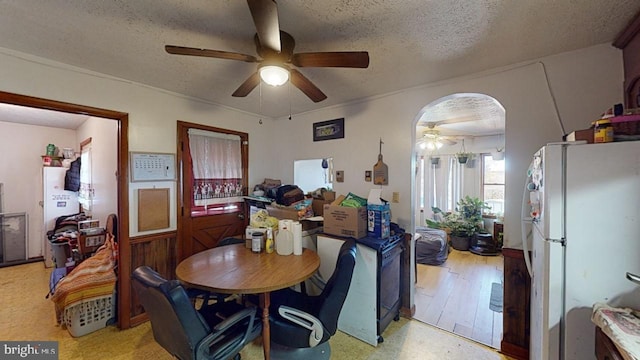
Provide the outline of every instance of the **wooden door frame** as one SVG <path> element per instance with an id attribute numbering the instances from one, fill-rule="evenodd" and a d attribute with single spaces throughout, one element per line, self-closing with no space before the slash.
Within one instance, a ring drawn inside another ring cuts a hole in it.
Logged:
<path id="1" fill-rule="evenodd" d="M 0 103 L 4 103 L 28 107 L 85 115 L 118 121 L 117 136 L 118 149 L 117 160 L 117 207 L 118 225 L 117 229 L 118 251 L 118 282 L 117 290 L 118 326 L 122 329 L 130 327 L 130 319 L 131 289 L 130 280 L 131 268 L 129 230 L 128 170 L 129 165 L 128 150 L 128 113 L 86 106 L 29 96 L 0 91 Z"/>
<path id="2" fill-rule="evenodd" d="M 183 177 L 184 162 L 186 157 L 191 157 L 184 152 L 187 150 L 184 145 L 184 136 L 186 136 L 188 129 L 192 128 L 202 130 L 239 136 L 241 140 L 242 152 L 242 166 L 243 176 L 242 183 L 243 195 L 248 195 L 248 156 L 249 152 L 248 145 L 249 140 L 248 133 L 182 121 L 177 121 L 176 143 L 177 145 L 178 178 L 177 225 L 177 252 L 178 262 L 185 258 L 184 253 L 190 253 L 190 249 L 185 249 L 186 243 L 182 238 L 191 237 L 190 228 L 188 231 L 184 223 L 184 217 L 191 213 L 190 201 L 185 203 L 184 194 L 184 187 L 186 183 L 191 183 L 192 179 L 190 175 Z"/>

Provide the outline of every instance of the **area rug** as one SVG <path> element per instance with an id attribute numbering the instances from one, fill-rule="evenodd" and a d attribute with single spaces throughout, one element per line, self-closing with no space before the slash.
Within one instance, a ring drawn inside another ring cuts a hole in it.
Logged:
<path id="1" fill-rule="evenodd" d="M 490 301 L 489 307 L 492 311 L 497 312 L 502 312 L 503 308 L 503 287 L 501 283 L 496 283 L 492 283 Z"/>

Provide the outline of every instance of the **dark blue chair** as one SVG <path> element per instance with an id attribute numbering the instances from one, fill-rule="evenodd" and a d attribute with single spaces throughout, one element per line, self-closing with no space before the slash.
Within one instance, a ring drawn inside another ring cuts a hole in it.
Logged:
<path id="1" fill-rule="evenodd" d="M 319 295 L 313 296 L 290 289 L 281 290 L 271 293 L 271 311 L 270 320 L 271 342 L 271 359 L 302 359 L 306 360 L 317 359 L 330 359 L 330 348 L 328 340 L 337 332 L 338 319 L 350 286 L 356 260 L 356 241 L 352 239 L 346 241 L 341 247 L 334 272 Z"/>
<path id="2" fill-rule="evenodd" d="M 260 319 L 255 317 L 256 307 L 247 308 L 235 302 L 225 302 L 208 306 L 199 311 L 195 309 L 185 290 L 178 280 L 166 280 L 148 266 L 142 266 L 135 269 L 132 275 L 132 280 L 135 291 L 150 320 L 154 338 L 160 345 L 172 355 L 182 360 L 193 359 L 214 359 L 218 360 L 240 359 L 240 352 L 243 347 L 261 334 L 262 325 Z"/>

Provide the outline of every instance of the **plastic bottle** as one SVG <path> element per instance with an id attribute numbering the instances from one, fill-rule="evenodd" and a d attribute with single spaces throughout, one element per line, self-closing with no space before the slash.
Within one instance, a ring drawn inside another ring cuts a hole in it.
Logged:
<path id="1" fill-rule="evenodd" d="M 274 249 L 274 245 L 273 232 L 271 228 L 267 228 L 266 235 L 267 236 L 266 238 L 265 249 L 267 254 L 273 253 Z"/>
<path id="2" fill-rule="evenodd" d="M 293 252 L 293 235 L 286 225 L 278 232 L 276 239 L 276 252 L 280 255 L 291 255 Z"/>

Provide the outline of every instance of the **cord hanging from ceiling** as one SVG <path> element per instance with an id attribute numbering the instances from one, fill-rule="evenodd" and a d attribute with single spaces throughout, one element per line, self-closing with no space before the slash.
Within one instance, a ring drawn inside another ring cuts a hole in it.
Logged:
<path id="1" fill-rule="evenodd" d="M 291 83 L 289 80 L 288 89 L 289 107 L 289 120 L 292 120 L 291 107 Z"/>
<path id="2" fill-rule="evenodd" d="M 262 81 L 260 81 L 259 88 L 259 109 L 260 115 L 259 124 L 261 125 L 263 124 L 262 115 Z"/>

